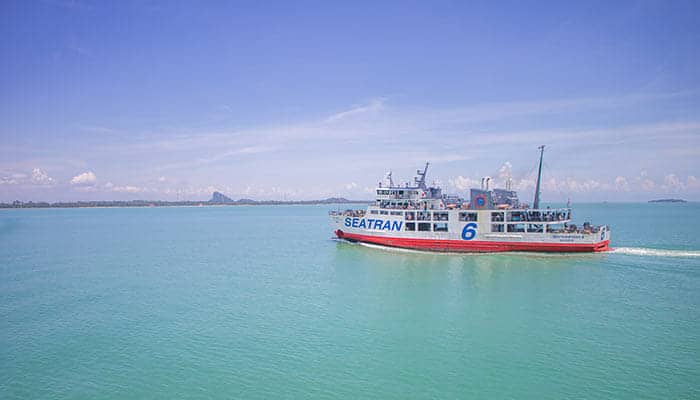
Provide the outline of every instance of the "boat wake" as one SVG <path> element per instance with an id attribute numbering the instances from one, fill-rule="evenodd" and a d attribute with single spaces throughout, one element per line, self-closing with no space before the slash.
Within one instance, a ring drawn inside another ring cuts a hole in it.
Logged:
<path id="1" fill-rule="evenodd" d="M 656 249 L 648 248 L 626 247 L 619 247 L 609 251 L 612 253 L 619 254 L 640 256 L 663 257 L 700 257 L 700 251 L 690 250 L 676 250 Z"/>

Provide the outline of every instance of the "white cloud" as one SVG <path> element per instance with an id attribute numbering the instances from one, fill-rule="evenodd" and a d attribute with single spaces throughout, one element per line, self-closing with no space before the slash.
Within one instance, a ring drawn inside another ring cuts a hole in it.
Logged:
<path id="1" fill-rule="evenodd" d="M 647 171 L 643 169 L 639 174 L 633 181 L 637 189 L 640 189 L 647 192 L 655 191 L 657 185 L 649 176 Z"/>
<path id="2" fill-rule="evenodd" d="M 679 191 L 685 189 L 685 184 L 674 174 L 669 174 L 664 177 L 664 182 L 661 188 L 666 191 Z"/>
<path id="3" fill-rule="evenodd" d="M 498 176 L 501 180 L 500 184 L 504 187 L 506 187 L 506 182 L 511 181 L 512 181 L 512 164 L 508 161 L 506 161 L 500 168 L 498 174 Z"/>
<path id="4" fill-rule="evenodd" d="M 641 188 L 646 191 L 653 191 L 656 186 L 655 182 L 650 179 L 646 178 L 648 179 L 643 179 L 641 182 Z"/>
<path id="5" fill-rule="evenodd" d="M 534 189 L 536 184 L 535 180 L 531 179 L 522 179 L 515 183 L 513 189 L 518 190 L 523 190 Z"/>
<path id="6" fill-rule="evenodd" d="M 466 177 L 460 176 L 453 179 L 448 180 L 450 186 L 462 191 L 467 190 L 471 188 L 478 188 L 480 185 L 480 181 Z"/>
<path id="7" fill-rule="evenodd" d="M 19 184 L 26 180 L 27 176 L 26 174 L 20 173 L 10 173 L 0 178 L 0 184 L 10 185 L 14 185 Z"/>
<path id="8" fill-rule="evenodd" d="M 110 189 L 112 192 L 127 193 L 139 193 L 145 191 L 143 188 L 128 185 L 126 186 L 115 186 Z"/>
<path id="9" fill-rule="evenodd" d="M 621 176 L 617 176 L 614 181 L 614 185 L 616 190 L 618 191 L 629 192 L 630 190 L 630 186 L 627 179 L 625 177 Z"/>
<path id="10" fill-rule="evenodd" d="M 75 176 L 70 180 L 70 184 L 76 186 L 94 186 L 97 182 L 97 178 L 93 171 L 88 171 Z"/>
<path id="11" fill-rule="evenodd" d="M 38 185 L 51 185 L 55 183 L 55 180 L 49 176 L 45 171 L 39 168 L 33 168 L 31 176 L 31 183 Z"/>

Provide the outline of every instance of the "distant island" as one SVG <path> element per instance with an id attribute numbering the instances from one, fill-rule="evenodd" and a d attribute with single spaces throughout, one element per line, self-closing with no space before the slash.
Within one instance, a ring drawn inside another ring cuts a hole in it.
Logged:
<path id="1" fill-rule="evenodd" d="M 111 201 L 94 201 L 60 202 L 51 203 L 45 202 L 30 202 L 15 201 L 11 203 L 0 203 L 0 208 L 77 208 L 100 207 L 158 207 L 181 206 L 196 206 L 219 205 L 224 206 L 229 205 L 233 206 L 238 205 L 298 205 L 345 204 L 360 203 L 365 204 L 371 202 L 364 200 L 350 200 L 340 197 L 335 197 L 319 200 L 285 201 L 277 200 L 262 200 L 242 199 L 234 200 L 219 192 L 213 192 L 211 199 L 206 201 L 171 201 L 149 200 Z"/>
<path id="2" fill-rule="evenodd" d="M 657 199 L 653 200 L 650 200 L 649 203 L 685 203 L 688 201 L 681 199 Z"/>

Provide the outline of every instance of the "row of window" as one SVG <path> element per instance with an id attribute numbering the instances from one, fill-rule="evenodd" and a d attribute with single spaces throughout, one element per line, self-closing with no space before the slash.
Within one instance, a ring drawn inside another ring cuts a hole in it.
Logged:
<path id="1" fill-rule="evenodd" d="M 505 232 L 503 231 L 512 232 L 519 232 L 542 233 L 544 225 L 540 224 L 504 224 L 492 224 L 491 232 Z"/>
<path id="2" fill-rule="evenodd" d="M 419 221 L 449 221 L 449 212 L 413 211 L 408 211 L 404 213 L 403 211 L 374 210 L 370 210 L 370 214 L 388 215 L 399 216 L 405 215 L 405 220 L 410 221 L 416 220 Z M 475 212 L 460 212 L 458 218 L 460 222 L 476 222 L 478 219 L 478 214 Z"/>
<path id="3" fill-rule="evenodd" d="M 405 212 L 405 219 L 408 220 L 429 221 L 431 220 L 436 221 L 449 221 L 449 213 L 445 212 L 438 212 L 420 211 L 417 212 Z M 477 221 L 477 213 L 473 212 L 459 212 L 459 221 Z"/>
<path id="4" fill-rule="evenodd" d="M 399 211 L 376 210 L 370 210 L 370 214 L 378 215 L 376 214 L 383 215 L 392 215 L 399 216 L 403 215 L 403 212 Z"/>
<path id="5" fill-rule="evenodd" d="M 404 194 L 409 195 L 418 195 L 418 191 L 414 190 L 394 190 L 382 189 L 378 189 L 377 191 L 377 195 L 396 195 L 403 196 Z"/>
<path id="6" fill-rule="evenodd" d="M 432 227 L 432 231 L 437 232 L 448 232 L 448 223 L 433 223 L 433 224 L 425 222 L 420 222 L 416 224 L 415 222 L 407 222 L 405 225 L 405 231 L 431 231 L 431 225 Z"/>
<path id="7" fill-rule="evenodd" d="M 548 222 L 553 221 L 560 221 L 567 220 L 571 218 L 570 210 L 548 210 L 546 211 L 523 211 L 493 212 L 491 214 L 491 222 L 497 222 L 510 221 L 517 222 L 521 221 L 525 222 L 538 221 Z"/>
<path id="8" fill-rule="evenodd" d="M 543 233 L 544 225 L 540 224 L 492 224 L 491 232 L 503 232 L 516 233 L 520 232 L 539 233 Z M 444 223 L 414 222 L 406 222 L 405 227 L 405 231 L 419 231 L 448 232 L 448 224 Z"/>

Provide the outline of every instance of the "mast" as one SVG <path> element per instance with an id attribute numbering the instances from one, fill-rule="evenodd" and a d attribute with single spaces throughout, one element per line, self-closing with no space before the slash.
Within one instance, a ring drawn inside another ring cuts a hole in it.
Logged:
<path id="1" fill-rule="evenodd" d="M 419 180 L 417 176 L 415 179 L 416 184 L 419 188 L 424 189 L 426 188 L 425 181 L 428 168 L 429 164 L 427 161 L 425 167 L 423 171 L 417 170 L 417 175 L 421 177 L 420 178 Z"/>
<path id="2" fill-rule="evenodd" d="M 538 175 L 536 183 L 535 194 L 534 198 L 533 207 L 535 209 L 539 209 L 540 193 L 540 185 L 542 169 L 543 153 L 545 146 L 546 145 L 542 145 L 537 148 L 540 150 L 540 157 L 539 164 Z"/>
<path id="3" fill-rule="evenodd" d="M 389 183 L 389 187 L 394 187 L 394 185 L 392 177 L 392 171 L 389 171 L 387 174 L 387 179 Z"/>

